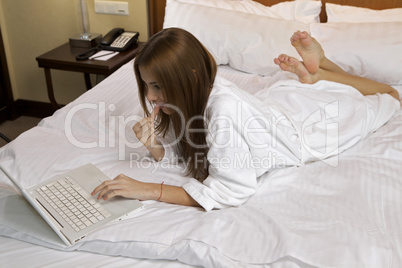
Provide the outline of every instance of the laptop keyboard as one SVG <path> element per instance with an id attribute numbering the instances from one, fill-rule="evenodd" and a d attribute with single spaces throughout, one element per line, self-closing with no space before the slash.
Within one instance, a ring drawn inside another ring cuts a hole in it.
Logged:
<path id="1" fill-rule="evenodd" d="M 95 198 L 82 188 L 69 176 L 41 187 L 37 189 L 37 192 L 54 208 L 73 229 L 78 232 L 90 226 L 95 223 L 111 216 L 109 212 L 96 202 Z"/>

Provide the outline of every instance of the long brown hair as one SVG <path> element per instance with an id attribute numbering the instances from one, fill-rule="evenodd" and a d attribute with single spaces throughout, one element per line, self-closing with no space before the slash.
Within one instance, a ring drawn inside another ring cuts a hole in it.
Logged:
<path id="1" fill-rule="evenodd" d="M 134 64 L 134 69 L 138 84 L 140 100 L 146 116 L 151 115 L 147 108 L 146 85 L 142 80 L 139 70 L 140 65 L 152 73 L 161 89 L 165 102 L 179 110 L 169 115 L 159 111 L 158 122 L 156 128 L 157 133 L 164 136 L 172 125 L 175 135 L 180 138 L 178 145 L 180 157 L 187 163 L 187 175 L 191 175 L 202 182 L 208 175 L 208 163 L 206 157 L 207 152 L 205 123 L 203 118 L 209 96 L 216 76 L 217 68 L 215 60 L 207 50 L 190 32 L 177 28 L 167 28 L 151 37 L 137 55 Z"/>

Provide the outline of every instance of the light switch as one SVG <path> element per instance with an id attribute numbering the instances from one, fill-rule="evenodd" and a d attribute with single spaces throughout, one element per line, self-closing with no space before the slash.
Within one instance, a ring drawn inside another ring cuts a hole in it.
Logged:
<path id="1" fill-rule="evenodd" d="M 125 15 L 129 15 L 128 6 L 128 2 L 108 1 L 103 1 L 95 0 L 95 13 L 108 14 Z"/>

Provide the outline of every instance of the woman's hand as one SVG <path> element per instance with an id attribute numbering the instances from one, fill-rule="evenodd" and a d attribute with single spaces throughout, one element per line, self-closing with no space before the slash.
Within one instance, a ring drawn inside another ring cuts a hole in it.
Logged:
<path id="1" fill-rule="evenodd" d="M 149 117 L 144 118 L 138 122 L 134 125 L 133 130 L 136 136 L 144 145 L 155 159 L 159 162 L 164 156 L 165 152 L 163 146 L 157 141 L 155 131 L 155 116 L 159 113 L 160 107 L 156 106 Z"/>
<path id="2" fill-rule="evenodd" d="M 154 199 L 159 194 L 160 188 L 155 186 L 155 184 L 149 183 L 140 182 L 122 174 L 120 174 L 114 179 L 105 181 L 93 190 L 91 195 L 95 195 L 98 193 L 97 199 L 100 200 L 100 199 L 107 200 L 111 198 L 116 196 L 120 196 L 133 199 L 146 200 Z"/>

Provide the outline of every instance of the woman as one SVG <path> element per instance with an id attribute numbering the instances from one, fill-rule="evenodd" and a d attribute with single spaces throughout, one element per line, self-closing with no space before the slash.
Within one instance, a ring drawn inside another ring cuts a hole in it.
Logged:
<path id="1" fill-rule="evenodd" d="M 231 83 L 216 76 L 217 68 L 214 59 L 196 38 L 186 31 L 170 27 L 151 37 L 135 58 L 134 68 L 139 90 L 140 98 L 146 117 L 135 125 L 133 129 L 137 137 L 149 151 L 156 161 L 176 156 L 186 163 L 188 175 L 193 178 L 181 187 L 159 184 L 139 182 L 122 174 L 114 179 L 101 184 L 92 192 L 105 200 L 118 196 L 143 200 L 155 200 L 189 206 L 201 206 L 206 210 L 241 205 L 256 192 L 259 176 L 273 169 L 303 164 L 310 161 L 302 145 L 301 133 L 296 119 L 298 115 L 286 114 L 294 108 L 280 101 L 270 100 L 263 102 L 241 90 Z M 291 39 L 292 44 L 302 57 L 303 62 L 282 54 L 273 61 L 283 70 L 295 73 L 302 83 L 312 84 L 320 80 L 325 80 L 343 83 L 358 89 L 343 96 L 338 93 L 322 92 L 323 98 L 333 95 L 345 102 L 358 101 L 363 108 L 374 101 L 368 101 L 362 96 L 381 93 L 378 97 L 387 109 L 374 119 L 376 123 L 366 130 L 362 137 L 385 123 L 399 107 L 399 102 L 390 97 L 399 98 L 397 91 L 390 86 L 359 77 L 351 76 L 326 58 L 322 49 L 318 42 L 305 32 L 296 32 Z M 338 149 L 320 157 L 330 157 L 351 146 L 349 137 L 345 142 L 341 137 Z M 148 111 L 147 101 L 154 107 L 152 112 Z M 175 137 L 169 140 L 169 136 Z"/>

